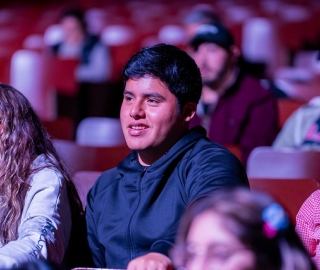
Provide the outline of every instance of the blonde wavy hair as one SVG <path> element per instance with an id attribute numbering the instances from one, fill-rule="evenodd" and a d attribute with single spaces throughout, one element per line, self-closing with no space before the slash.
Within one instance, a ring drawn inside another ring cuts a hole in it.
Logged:
<path id="1" fill-rule="evenodd" d="M 0 241 L 3 245 L 18 238 L 17 231 L 24 205 L 24 201 L 29 185 L 27 181 L 30 175 L 46 167 L 58 170 L 63 176 L 66 181 L 67 185 L 69 200 L 72 213 L 78 213 L 82 211 L 81 202 L 67 170 L 63 164 L 55 149 L 47 132 L 43 126 L 40 120 L 32 108 L 29 102 L 19 91 L 8 85 L 0 83 L 0 123 L 2 127 L 0 134 Z M 32 168 L 32 162 L 41 154 L 45 155 L 50 164 L 40 168 Z"/>

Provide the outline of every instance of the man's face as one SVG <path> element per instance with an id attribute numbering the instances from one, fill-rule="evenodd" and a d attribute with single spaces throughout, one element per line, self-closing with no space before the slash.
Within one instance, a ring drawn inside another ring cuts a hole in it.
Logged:
<path id="1" fill-rule="evenodd" d="M 214 43 L 203 43 L 199 45 L 199 46 L 197 51 L 193 51 L 190 53 L 193 58 L 199 67 L 201 72 L 202 80 L 204 84 L 210 86 L 214 87 L 220 83 L 223 80 L 229 69 L 231 64 L 230 55 L 227 50 Z"/>
<path id="2" fill-rule="evenodd" d="M 121 108 L 120 116 L 122 128 L 126 142 L 129 148 L 138 152 L 140 160 L 142 156 L 148 157 L 147 159 L 153 162 L 171 148 L 180 138 L 185 131 L 186 127 L 186 122 L 180 114 L 177 99 L 159 79 L 148 77 L 143 77 L 138 79 L 131 79 L 126 82 L 124 93 L 124 97 Z M 147 163 L 145 165 L 151 165 L 145 160 L 141 163 Z"/>

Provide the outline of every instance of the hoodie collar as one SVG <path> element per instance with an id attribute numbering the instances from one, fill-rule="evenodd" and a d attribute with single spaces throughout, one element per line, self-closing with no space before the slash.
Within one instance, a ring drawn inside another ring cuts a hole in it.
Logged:
<path id="1" fill-rule="evenodd" d="M 196 126 L 191 129 L 170 149 L 160 158 L 151 165 L 146 168 L 150 172 L 157 170 L 165 164 L 170 160 L 174 160 L 184 155 L 184 153 L 194 146 L 194 145 L 200 138 L 204 138 L 208 139 L 206 136 L 206 130 L 200 126 Z M 123 161 L 118 165 L 118 170 L 121 174 L 128 173 L 128 169 L 130 172 L 131 170 L 136 171 L 136 170 L 141 171 L 146 167 L 141 165 L 138 160 L 138 155 L 136 151 L 132 151 L 130 155 Z"/>

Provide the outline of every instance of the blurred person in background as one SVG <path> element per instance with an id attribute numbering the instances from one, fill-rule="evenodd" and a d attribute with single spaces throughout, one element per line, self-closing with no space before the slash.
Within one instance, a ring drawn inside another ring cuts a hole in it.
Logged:
<path id="1" fill-rule="evenodd" d="M 303 105 L 294 112 L 290 116 L 286 121 L 277 136 L 272 145 L 274 149 L 288 148 L 310 150 L 320 150 L 320 96 L 311 99 L 308 104 Z"/>
<path id="2" fill-rule="evenodd" d="M 0 269 L 18 266 L 23 263 L 41 259 L 61 263 L 65 257 L 69 243 L 73 222 L 78 222 L 82 212 L 81 201 L 66 169 L 53 146 L 49 136 L 26 98 L 18 91 L 8 85 L 0 84 L 0 221 Z"/>
<path id="3" fill-rule="evenodd" d="M 246 166 L 247 159 L 251 151 L 258 146 L 266 146 L 271 145 L 278 132 L 278 117 L 277 100 L 273 93 L 262 85 L 261 81 L 251 76 L 244 71 L 239 63 L 240 50 L 234 43 L 233 36 L 220 22 L 209 24 L 203 24 L 198 27 L 195 35 L 189 43 L 189 54 L 193 57 L 200 69 L 202 77 L 203 89 L 200 101 L 198 105 L 196 118 L 195 116 L 190 126 L 201 125 L 206 128 L 209 138 L 213 141 L 225 145 L 236 145 L 240 147 L 242 154 L 242 162 Z"/>
<path id="4" fill-rule="evenodd" d="M 220 22 L 220 19 L 217 14 L 213 11 L 211 7 L 205 4 L 201 4 L 197 5 L 193 8 L 191 10 L 186 16 L 182 22 L 184 27 L 188 43 L 195 35 L 198 27 L 203 24 L 213 24 L 217 22 Z"/>
<path id="5" fill-rule="evenodd" d="M 79 9 L 67 9 L 62 13 L 59 21 L 64 33 L 64 37 L 63 41 L 51 47 L 51 51 L 60 59 L 75 59 L 79 61 L 74 71 L 75 80 L 77 84 L 74 95 L 67 93 L 57 90 L 57 113 L 59 117 L 68 117 L 72 119 L 75 127 L 75 131 L 81 120 L 89 116 L 93 116 L 104 117 L 110 110 L 114 103 L 119 104 L 119 97 L 114 101 L 109 99 L 112 97 L 111 88 L 108 84 L 112 75 L 112 58 L 108 47 L 101 42 L 98 34 L 90 34 L 87 30 L 87 24 L 84 17 L 84 12 Z M 71 77 L 70 81 L 75 81 Z M 53 72 L 59 72 L 58 69 Z"/>
<path id="6" fill-rule="evenodd" d="M 308 103 L 303 105 L 291 114 L 284 124 L 279 133 L 275 139 L 272 145 L 275 149 L 288 148 L 308 150 L 320 150 L 320 96 L 314 96 Z M 318 53 L 317 61 L 320 61 L 320 50 Z"/>
<path id="7" fill-rule="evenodd" d="M 294 112 L 289 117 L 284 124 L 279 133 L 274 141 L 272 146 L 277 149 L 284 148 L 289 148 L 309 150 L 320 150 L 320 96 L 315 96 L 307 104 L 303 105 Z M 320 61 L 320 49 L 317 54 L 317 61 Z"/>
<path id="8" fill-rule="evenodd" d="M 95 35 L 91 35 L 87 32 L 87 28 L 83 12 L 78 9 L 67 9 L 61 14 L 60 21 L 64 34 L 64 38 L 63 41 L 52 46 L 52 50 L 54 54 L 63 59 L 78 59 L 80 63 L 79 64 L 75 71 L 75 77 L 78 82 L 87 82 L 98 83 L 105 82 L 111 77 L 111 57 L 107 47 L 100 42 L 99 36 Z"/>
<path id="9" fill-rule="evenodd" d="M 281 205 L 264 193 L 242 188 L 234 188 L 214 192 L 211 196 L 200 199 L 190 206 L 181 219 L 176 240 L 176 244 L 171 254 L 176 269 L 196 270 L 197 269 L 250 270 L 312 270 L 316 269 L 301 242 Z"/>

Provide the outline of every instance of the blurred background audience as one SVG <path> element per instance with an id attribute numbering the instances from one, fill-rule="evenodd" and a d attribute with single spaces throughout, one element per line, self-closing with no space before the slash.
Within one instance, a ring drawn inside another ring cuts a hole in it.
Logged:
<path id="1" fill-rule="evenodd" d="M 182 2 L 161 0 L 157 1 L 100 1 L 96 0 L 66 1 L 40 1 L 34 0 L 30 2 L 15 0 L 0 3 L 1 20 L 0 43 L 0 61 L 2 68 L 0 74 L 0 81 L 9 83 L 14 79 L 15 65 L 11 63 L 13 54 L 18 50 L 28 50 L 39 51 L 46 45 L 53 45 L 54 41 L 61 39 L 61 31 L 48 31 L 58 27 L 57 20 L 63 12 L 71 7 L 83 10 L 89 36 L 99 36 L 100 40 L 99 45 L 105 45 L 106 60 L 103 64 L 106 72 L 102 72 L 102 67 L 94 72 L 100 72 L 99 79 L 119 80 L 120 71 L 125 61 L 134 52 L 143 46 L 162 41 L 176 45 L 183 46 L 192 33 L 186 25 L 193 25 L 189 28 L 194 29 L 194 25 L 198 23 L 208 23 L 219 20 L 227 27 L 234 37 L 235 43 L 243 52 L 243 56 L 256 65 L 255 72 L 259 72 L 259 76 L 268 78 L 275 82 L 277 87 L 291 95 L 290 89 L 298 87 L 296 80 L 304 80 L 304 87 L 307 87 L 309 82 L 313 81 L 318 70 L 315 66 L 311 67 L 312 56 L 306 57 L 304 61 L 297 62 L 297 55 L 307 50 L 309 52 L 318 48 L 319 42 L 319 15 L 320 9 L 318 1 L 274 1 L 270 0 L 250 1 L 205 1 L 201 2 L 192 0 Z M 45 111 L 51 109 L 50 113 L 39 110 L 44 118 L 57 118 L 56 106 L 46 106 Z M 305 70 L 309 70 L 309 76 L 300 70 L 298 78 L 290 70 L 283 71 L 278 68 L 298 66 Z M 94 81 L 98 78 L 90 75 L 91 78 L 85 78 L 86 81 Z M 81 70 L 76 72 L 80 78 Z M 181 28 L 183 33 L 176 30 Z M 28 60 L 23 60 L 24 65 Z M 90 76 L 86 71 L 85 76 Z M 37 77 L 41 78 L 40 72 Z"/>
<path id="2" fill-rule="evenodd" d="M 319 73 L 320 69 L 316 53 L 320 46 L 320 5 L 318 0 L 277 0 L 242 1 L 230 0 L 198 1 L 194 0 L 178 1 L 159 0 L 159 1 L 66 0 L 30 1 L 14 0 L 0 3 L 0 81 L 20 89 L 29 100 L 44 123 L 48 125 L 61 120 L 68 121 L 69 125 L 63 129 L 72 131 L 68 138 L 74 141 L 77 126 L 85 117 L 105 117 L 118 118 L 122 97 L 122 88 L 121 69 L 128 58 L 142 47 L 161 42 L 169 43 L 189 51 L 187 44 L 194 35 L 197 27 L 202 24 L 221 23 L 232 35 L 234 44 L 241 52 L 238 59 L 244 72 L 258 80 L 263 87 L 274 94 L 277 100 L 276 105 L 267 113 L 263 114 L 260 127 L 267 127 L 268 121 L 273 123 L 277 106 L 279 110 L 278 132 L 282 127 L 283 123 L 293 110 L 287 103 L 283 106 L 283 100 L 293 101 L 301 105 L 306 104 L 314 97 L 319 95 L 320 78 Z M 252 145 L 270 145 L 271 136 L 265 141 L 253 131 L 250 138 Z M 240 150 L 244 164 L 251 147 L 240 146 L 240 137 L 232 142 Z M 61 56 L 72 51 L 74 57 L 49 57 L 46 53 L 49 48 L 53 48 L 57 56 Z M 71 29 L 75 30 L 73 38 L 63 40 Z M 54 137 L 67 138 L 59 132 L 50 131 Z M 74 16 L 65 18 L 64 13 L 73 10 Z M 66 45 L 67 40 L 78 41 L 71 45 Z M 234 127 L 230 126 L 226 134 L 231 133 Z M 235 110 L 240 113 L 240 103 Z M 248 100 L 252 97 L 248 93 Z M 256 143 L 257 138 L 262 141 Z"/>

